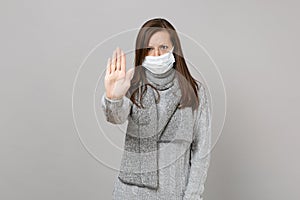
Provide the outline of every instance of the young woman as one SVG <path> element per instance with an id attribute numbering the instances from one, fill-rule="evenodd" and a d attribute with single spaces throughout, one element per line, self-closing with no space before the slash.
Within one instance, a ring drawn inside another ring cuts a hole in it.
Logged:
<path id="1" fill-rule="evenodd" d="M 148 21 L 140 28 L 136 41 L 135 58 L 135 67 L 126 72 L 126 58 L 124 53 L 119 47 L 114 51 L 112 57 L 108 59 L 105 80 L 105 92 L 102 97 L 102 108 L 108 122 L 115 124 L 122 124 L 128 119 L 123 156 L 122 157 L 120 171 L 115 181 L 113 193 L 113 200 L 142 200 L 146 199 L 179 200 L 199 200 L 203 199 L 204 186 L 210 161 L 211 129 L 210 105 L 207 91 L 203 83 L 195 80 L 190 74 L 183 55 L 179 38 L 174 27 L 166 19 L 156 18 Z"/>

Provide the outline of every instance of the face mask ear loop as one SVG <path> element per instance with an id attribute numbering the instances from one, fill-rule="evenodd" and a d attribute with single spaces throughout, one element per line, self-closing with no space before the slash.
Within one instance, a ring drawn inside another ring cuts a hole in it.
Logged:
<path id="1" fill-rule="evenodd" d="M 174 45 L 170 51 L 172 53 L 173 53 L 174 47 Z"/>

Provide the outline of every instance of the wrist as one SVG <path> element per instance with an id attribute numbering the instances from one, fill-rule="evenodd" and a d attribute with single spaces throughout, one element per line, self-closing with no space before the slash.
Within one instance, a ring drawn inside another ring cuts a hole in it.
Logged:
<path id="1" fill-rule="evenodd" d="M 105 97 L 110 100 L 120 100 L 124 97 L 115 97 L 106 93 Z"/>

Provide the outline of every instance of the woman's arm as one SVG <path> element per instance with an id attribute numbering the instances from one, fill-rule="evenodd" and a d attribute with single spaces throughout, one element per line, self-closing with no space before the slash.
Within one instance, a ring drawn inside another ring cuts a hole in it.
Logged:
<path id="1" fill-rule="evenodd" d="M 211 120 L 209 104 L 207 91 L 201 83 L 199 90 L 199 94 L 200 104 L 197 113 L 194 129 L 194 139 L 191 146 L 191 161 L 190 159 L 191 164 L 187 187 L 184 196 L 184 200 L 203 200 L 204 184 L 206 180 L 207 173 L 210 161 L 211 135 Z"/>
<path id="2" fill-rule="evenodd" d="M 132 104 L 131 100 L 125 96 L 122 97 L 124 98 L 114 100 L 106 97 L 106 92 L 103 93 L 101 101 L 101 106 L 108 122 L 110 122 L 114 124 L 122 124 L 127 120 Z"/>

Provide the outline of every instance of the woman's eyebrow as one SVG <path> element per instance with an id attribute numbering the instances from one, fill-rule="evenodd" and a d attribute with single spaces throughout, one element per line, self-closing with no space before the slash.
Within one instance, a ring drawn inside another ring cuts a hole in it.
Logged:
<path id="1" fill-rule="evenodd" d="M 167 46 L 169 45 L 162 43 L 164 44 L 160 44 L 159 46 Z M 148 45 L 147 48 L 153 47 L 154 46 Z"/>

